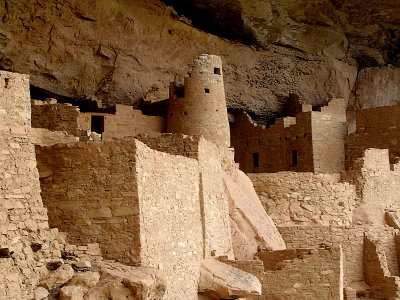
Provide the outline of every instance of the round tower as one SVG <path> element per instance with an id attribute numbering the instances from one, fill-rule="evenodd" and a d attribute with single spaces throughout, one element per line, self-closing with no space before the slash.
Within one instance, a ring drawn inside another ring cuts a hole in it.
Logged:
<path id="1" fill-rule="evenodd" d="M 189 135 L 202 135 L 203 137 L 220 145 L 230 146 L 230 132 L 226 104 L 223 78 L 222 71 L 222 62 L 219 56 L 203 54 L 193 61 L 191 73 L 189 71 L 189 77 L 184 78 L 184 84 L 177 82 L 171 83 L 167 121 L 167 132 L 174 133 L 181 133 Z"/>

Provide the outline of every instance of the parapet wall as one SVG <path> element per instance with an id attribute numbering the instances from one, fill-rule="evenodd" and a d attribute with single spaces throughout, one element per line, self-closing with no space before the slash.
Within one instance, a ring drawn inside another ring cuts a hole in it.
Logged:
<path id="1" fill-rule="evenodd" d="M 317 174 L 305 172 L 301 173 L 289 172 L 280 172 L 276 173 L 256 173 L 248 174 L 263 205 L 268 214 L 278 226 L 303 225 L 311 225 L 315 224 L 326 225 L 348 225 L 352 224 L 353 211 L 359 204 L 357 197 L 355 186 L 345 182 L 341 182 L 341 178 L 340 174 Z"/>
<path id="2" fill-rule="evenodd" d="M 393 228 L 381 225 L 343 226 L 329 226 L 316 225 L 312 226 L 298 226 L 278 227 L 278 228 L 288 248 L 317 248 L 323 246 L 332 247 L 341 242 L 343 252 L 344 274 L 344 283 L 345 285 L 354 281 L 364 281 L 363 257 L 364 249 L 364 234 L 368 233 L 375 237 L 379 237 L 383 247 L 386 251 L 386 255 L 388 262 L 388 266 L 392 276 L 399 276 L 398 266 L 398 262 L 395 239 L 396 232 Z"/>

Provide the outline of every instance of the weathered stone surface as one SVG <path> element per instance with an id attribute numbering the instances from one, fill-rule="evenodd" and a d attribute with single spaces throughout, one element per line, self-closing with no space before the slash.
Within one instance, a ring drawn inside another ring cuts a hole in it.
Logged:
<path id="1" fill-rule="evenodd" d="M 247 297 L 261 295 L 261 284 L 257 278 L 251 274 L 226 264 L 215 259 L 210 258 L 202 260 L 200 269 L 199 292 L 204 293 L 208 296 L 214 299 L 226 299 L 245 298 Z"/>
<path id="2" fill-rule="evenodd" d="M 90 288 L 95 286 L 99 281 L 100 280 L 100 276 L 99 272 L 93 271 L 87 271 L 89 272 L 84 272 L 78 273 L 73 277 L 69 283 L 69 285 L 77 286 L 81 286 Z"/>
<path id="3" fill-rule="evenodd" d="M 105 106 L 116 103 L 136 104 L 144 97 L 149 100 L 167 99 L 169 82 L 181 79 L 187 72 L 181 66 L 187 64 L 195 57 L 202 53 L 211 53 L 221 56 L 224 64 L 225 84 L 228 108 L 242 108 L 264 118 L 279 111 L 283 101 L 292 91 L 312 104 L 322 104 L 330 97 L 348 98 L 356 80 L 356 68 L 333 57 L 342 57 L 346 43 L 344 35 L 323 27 L 316 27 L 320 37 L 325 36 L 317 46 L 313 46 L 319 39 L 314 37 L 312 42 L 299 45 L 304 51 L 332 53 L 321 57 L 285 49 L 259 50 L 222 39 L 198 30 L 180 21 L 173 9 L 156 0 L 146 1 L 113 2 L 112 6 L 107 0 L 83 2 L 74 0 L 63 6 L 49 0 L 45 3 L 34 1 L 28 3 L 14 2 L 0 5 L 0 11 L 3 16 L 0 67 L 30 74 L 33 85 L 62 97 L 100 100 Z M 249 9 L 259 13 L 261 21 L 268 13 L 249 5 Z M 301 39 L 288 35 L 287 40 Z M 336 44 L 331 44 L 338 38 L 343 41 Z M 282 40 L 288 34 L 282 33 Z M 269 32 L 277 31 L 270 27 Z M 259 29 L 259 34 L 266 29 Z"/>
<path id="4" fill-rule="evenodd" d="M 106 261 L 102 262 L 97 262 L 95 266 L 100 269 L 102 275 L 99 284 L 90 290 L 87 296 L 87 299 L 109 299 L 106 297 L 111 297 L 114 299 L 162 299 L 163 296 L 166 290 L 166 282 L 161 272 L 155 269 L 150 268 L 126 266 L 115 262 Z M 113 298 L 117 295 L 127 297 L 128 298 Z"/>
<path id="5" fill-rule="evenodd" d="M 384 67 L 366 68 L 359 71 L 358 77 L 355 88 L 356 94 L 354 106 L 358 109 L 363 109 L 384 106 L 389 106 L 397 104 L 400 99 L 400 69 L 390 66 Z"/>
<path id="6" fill-rule="evenodd" d="M 84 287 L 80 286 L 76 286 L 70 285 L 72 286 L 66 286 L 62 287 L 60 291 L 60 295 L 59 299 L 62 300 L 82 300 L 84 299 L 84 295 L 87 293 L 88 289 Z"/>
<path id="7" fill-rule="evenodd" d="M 48 276 L 41 281 L 40 286 L 44 287 L 49 290 L 56 288 L 62 285 L 68 281 L 73 277 L 74 273 L 74 271 L 70 265 L 66 264 L 65 264 L 55 271 L 50 272 Z"/>
<path id="8" fill-rule="evenodd" d="M 43 287 L 40 287 L 36 288 L 36 289 L 34 293 L 34 300 L 40 300 L 47 299 L 47 298 L 49 294 L 48 290 Z"/>
<path id="9" fill-rule="evenodd" d="M 250 179 L 242 172 L 238 170 L 235 183 L 229 175 L 224 173 L 223 176 L 225 191 L 229 201 L 229 206 L 231 221 L 231 227 L 234 253 L 236 259 L 253 259 L 256 252 L 259 247 L 263 249 L 278 250 L 285 249 L 286 247 L 284 242 L 271 218 L 266 213 L 255 191 Z"/>
<path id="10" fill-rule="evenodd" d="M 164 2 L 172 4 L 177 11 L 193 20 L 193 25 L 209 32 L 232 39 L 238 39 L 247 44 L 255 44 L 266 49 L 272 45 L 297 49 L 307 53 L 338 58 L 344 58 L 347 54 L 348 58 L 355 58 L 360 65 L 364 66 L 377 65 L 384 62 L 398 62 L 398 52 L 399 10 L 397 0 L 383 1 L 375 0 L 366 2 L 357 0 L 345 1 L 332 1 L 326 0 L 318 1 L 296 0 L 283 1 L 275 0 L 236 0 L 232 1 L 222 0 L 165 0 Z"/>

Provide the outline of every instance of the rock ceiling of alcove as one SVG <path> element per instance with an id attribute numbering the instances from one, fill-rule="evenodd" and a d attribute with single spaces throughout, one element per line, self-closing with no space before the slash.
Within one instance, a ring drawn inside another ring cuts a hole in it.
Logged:
<path id="1" fill-rule="evenodd" d="M 320 106 L 329 98 L 338 97 L 350 98 L 357 76 L 357 68 L 399 63 L 399 9 L 398 0 L 378 1 L 316 1 L 294 0 L 287 1 L 235 0 L 202 1 L 192 0 L 165 0 L 166 4 L 157 0 L 96 0 L 81 1 L 75 0 L 31 1 L 0 1 L 0 69 L 30 74 L 32 85 L 61 99 L 97 99 L 105 106 L 117 103 L 138 105 L 142 98 L 156 101 L 168 98 L 168 83 L 176 79 L 181 80 L 188 70 L 186 65 L 201 53 L 213 53 L 221 56 L 224 63 L 224 73 L 228 107 L 234 109 L 244 109 L 254 116 L 266 119 L 279 114 L 283 103 L 290 93 L 295 93 L 308 103 Z"/>

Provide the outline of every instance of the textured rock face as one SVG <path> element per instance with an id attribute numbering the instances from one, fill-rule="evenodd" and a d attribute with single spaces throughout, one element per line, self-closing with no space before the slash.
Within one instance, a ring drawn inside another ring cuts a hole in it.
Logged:
<path id="1" fill-rule="evenodd" d="M 359 109 L 363 109 L 382 106 L 391 106 L 396 104 L 400 99 L 400 68 L 388 67 L 379 67 L 362 69 L 359 73 L 356 88 L 355 106 Z"/>
<path id="2" fill-rule="evenodd" d="M 233 1 L 223 0 L 163 0 L 172 5 L 180 12 L 191 18 L 194 25 L 204 30 L 218 35 L 267 48 L 272 45 L 288 47 L 319 56 L 325 56 L 340 59 L 348 58 L 355 59 L 361 66 L 376 66 L 386 63 L 399 63 L 398 52 L 400 9 L 396 0 L 386 1 L 374 0 L 369 2 L 357 0 L 346 1 L 340 0 L 331 1 L 327 0 L 290 0 L 286 1 L 272 0 L 237 0 Z"/>
<path id="3" fill-rule="evenodd" d="M 0 68 L 31 74 L 32 85 L 55 95 L 77 99 L 99 99 L 106 106 L 114 103 L 137 104 L 140 99 L 158 100 L 168 98 L 168 84 L 175 79 L 180 80 L 187 72 L 181 68 L 201 53 L 211 53 L 221 56 L 224 64 L 225 83 L 228 107 L 245 109 L 260 117 L 265 118 L 278 112 L 289 93 L 296 93 L 307 102 L 313 104 L 322 104 L 330 97 L 341 97 L 348 98 L 356 80 L 356 68 L 336 59 L 343 57 L 343 47 L 333 46 L 328 50 L 337 54 L 324 56 L 314 56 L 320 49 L 311 50 L 309 54 L 282 47 L 260 50 L 213 36 L 192 27 L 171 8 L 156 0 L 146 1 L 72 1 L 32 1 L 28 3 L 22 1 L 4 2 L 0 3 L 0 14 L 2 22 L 0 37 Z M 249 1 L 249 10 L 260 14 L 252 18 L 253 23 L 258 19 L 262 24 L 269 13 L 269 7 L 253 9 L 255 2 Z M 258 35 L 265 30 L 260 27 Z"/>

